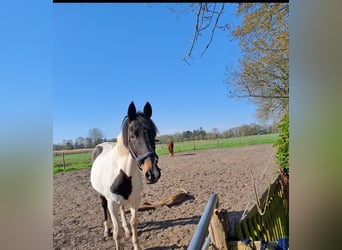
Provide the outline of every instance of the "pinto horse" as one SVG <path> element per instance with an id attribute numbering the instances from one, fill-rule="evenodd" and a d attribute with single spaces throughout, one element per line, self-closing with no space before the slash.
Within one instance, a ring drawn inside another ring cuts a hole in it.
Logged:
<path id="1" fill-rule="evenodd" d="M 158 165 L 158 157 L 155 151 L 155 137 L 157 133 L 157 128 L 151 119 L 152 113 L 152 108 L 149 102 L 145 104 L 143 112 L 136 112 L 136 108 L 133 102 L 129 105 L 127 115 L 123 120 L 121 133 L 117 136 L 117 144 L 108 142 L 102 143 L 96 146 L 92 153 L 91 183 L 93 188 L 100 194 L 104 216 L 104 240 L 108 238 L 110 229 L 109 228 L 111 220 L 113 227 L 113 238 L 115 241 L 116 249 L 120 249 L 120 240 L 122 237 L 122 230 L 118 222 L 118 211 L 120 210 L 122 225 L 124 229 L 126 238 L 132 237 L 132 242 L 135 250 L 140 249 L 138 241 L 137 228 L 138 224 L 137 213 L 141 200 L 142 182 L 142 173 L 149 185 L 157 182 L 161 175 Z M 128 227 L 124 209 L 124 206 L 130 206 L 131 218 L 130 222 L 132 235 Z"/>

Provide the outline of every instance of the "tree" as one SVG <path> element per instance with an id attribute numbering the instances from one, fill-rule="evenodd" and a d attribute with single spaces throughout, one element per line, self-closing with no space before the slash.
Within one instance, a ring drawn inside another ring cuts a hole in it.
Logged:
<path id="1" fill-rule="evenodd" d="M 75 139 L 74 147 L 75 149 L 80 148 L 85 148 L 85 139 L 82 137 L 80 136 Z"/>
<path id="2" fill-rule="evenodd" d="M 287 113 L 282 119 L 279 125 L 280 131 L 278 139 L 274 145 L 277 149 L 275 160 L 279 164 L 283 171 L 288 177 L 289 175 L 289 116 Z"/>
<path id="3" fill-rule="evenodd" d="M 200 139 L 201 140 L 205 139 L 206 135 L 206 131 L 202 129 L 204 128 L 200 127 L 199 131 L 199 135 Z"/>
<path id="4" fill-rule="evenodd" d="M 219 137 L 219 133 L 220 135 L 218 128 L 214 128 L 212 129 L 212 133 L 213 133 L 215 138 L 214 139 L 220 138 Z"/>
<path id="5" fill-rule="evenodd" d="M 183 60 L 188 64 L 187 57 L 192 58 L 192 53 L 195 45 L 198 39 L 202 34 L 202 32 L 208 29 L 211 29 L 211 34 L 208 42 L 206 46 L 201 55 L 202 56 L 206 51 L 209 47 L 214 37 L 215 32 L 217 28 L 225 28 L 225 26 L 221 27 L 218 22 L 220 18 L 223 13 L 225 5 L 224 3 L 191 3 L 188 8 L 180 12 L 190 11 L 195 13 L 196 19 L 195 24 L 195 28 L 191 46 Z"/>
<path id="6" fill-rule="evenodd" d="M 94 143 L 91 138 L 85 138 L 85 147 L 87 148 L 91 148 L 95 146 Z"/>
<path id="7" fill-rule="evenodd" d="M 203 140 L 205 138 L 206 134 L 206 133 L 201 126 L 199 129 L 195 130 L 193 130 L 192 135 L 192 139 L 197 140 Z"/>
<path id="8" fill-rule="evenodd" d="M 101 143 L 104 141 L 104 137 L 105 137 L 103 133 L 100 129 L 96 128 L 94 128 L 89 130 L 88 136 L 92 141 L 94 145 Z"/>
<path id="9" fill-rule="evenodd" d="M 288 51 L 289 43 L 288 25 L 289 15 L 289 5 L 286 3 L 265 3 L 259 4 L 246 3 L 239 4 L 236 15 L 243 18 L 241 24 L 234 27 L 230 25 L 230 34 L 239 41 L 243 56 L 239 61 L 239 67 L 234 69 L 227 69 L 226 75 L 230 96 L 241 98 L 248 98 L 257 105 L 257 113 L 259 120 L 266 121 L 273 118 L 279 121 L 288 111 L 289 95 L 289 55 Z"/>
<path id="10" fill-rule="evenodd" d="M 183 133 L 183 139 L 184 141 L 193 140 L 193 133 L 189 130 L 185 131 Z"/>
<path id="11" fill-rule="evenodd" d="M 74 148 L 73 145 L 73 141 L 71 140 L 63 140 L 62 145 L 62 149 L 65 150 L 70 150 Z"/>
<path id="12" fill-rule="evenodd" d="M 250 134 L 250 126 L 246 124 L 242 125 L 241 125 L 239 129 L 240 130 L 239 134 L 241 135 L 239 136 L 249 136 Z"/>
<path id="13" fill-rule="evenodd" d="M 183 140 L 183 134 L 179 132 L 178 132 L 174 134 L 173 137 L 174 142 L 182 142 Z"/>
<path id="14" fill-rule="evenodd" d="M 257 115 L 260 121 L 266 122 L 272 118 L 278 121 L 284 114 L 288 113 L 289 93 L 289 55 L 288 51 L 289 41 L 288 25 L 289 17 L 289 3 L 238 3 L 235 15 L 242 20 L 240 24 L 235 26 L 231 23 L 220 24 L 219 22 L 222 15 L 224 13 L 225 3 L 193 3 L 189 5 L 190 11 L 194 12 L 196 17 L 194 34 L 191 48 L 189 50 L 186 57 L 191 58 L 193 49 L 198 39 L 205 31 L 210 30 L 210 35 L 209 40 L 202 54 L 208 49 L 214 37 L 215 31 L 219 29 L 226 31 L 234 39 L 239 40 L 239 44 L 242 52 L 242 56 L 238 63 L 238 67 L 231 68 L 227 68 L 226 73 L 229 96 L 237 98 L 246 98 L 257 105 Z"/>

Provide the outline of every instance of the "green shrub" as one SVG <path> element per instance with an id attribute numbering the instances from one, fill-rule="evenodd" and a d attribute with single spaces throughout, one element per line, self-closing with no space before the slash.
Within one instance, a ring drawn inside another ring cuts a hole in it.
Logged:
<path id="1" fill-rule="evenodd" d="M 275 159 L 277 164 L 279 164 L 286 174 L 287 175 L 289 175 L 289 116 L 287 113 L 280 122 L 279 126 L 279 130 L 280 129 L 278 138 L 274 145 L 277 149 L 276 155 Z"/>

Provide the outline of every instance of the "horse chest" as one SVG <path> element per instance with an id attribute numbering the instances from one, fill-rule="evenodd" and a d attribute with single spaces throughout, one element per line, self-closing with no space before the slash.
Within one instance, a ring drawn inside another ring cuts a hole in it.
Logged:
<path id="1" fill-rule="evenodd" d="M 111 186 L 110 185 L 110 190 L 113 194 L 120 195 L 125 199 L 127 200 L 130 195 L 132 192 L 132 176 L 128 176 L 121 168 L 120 171 L 118 175 L 114 180 Z"/>
<path id="2" fill-rule="evenodd" d="M 120 169 L 119 174 L 113 179 L 111 181 L 109 188 L 110 195 L 117 198 L 113 199 L 118 202 L 124 200 L 130 200 L 135 197 L 139 195 L 142 188 L 142 183 L 141 178 L 140 176 L 136 174 L 132 176 L 127 175 L 122 169 Z"/>

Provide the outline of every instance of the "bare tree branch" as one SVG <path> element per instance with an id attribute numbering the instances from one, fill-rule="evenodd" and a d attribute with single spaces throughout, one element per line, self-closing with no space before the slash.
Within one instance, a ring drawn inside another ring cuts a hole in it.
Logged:
<path id="1" fill-rule="evenodd" d="M 202 3 L 199 3 L 200 6 L 196 15 L 196 19 L 195 30 L 193 38 L 191 47 L 187 54 L 190 58 L 191 57 L 192 51 L 196 42 L 197 42 L 197 40 L 199 33 L 199 25 L 200 15 L 202 8 Z"/>
<path id="2" fill-rule="evenodd" d="M 193 37 L 191 46 L 187 53 L 187 56 L 191 58 L 192 56 L 193 50 L 196 43 L 198 39 L 202 32 L 206 30 L 212 26 L 212 22 L 215 17 L 215 21 L 213 26 L 211 30 L 211 34 L 209 40 L 201 54 L 200 57 L 202 57 L 206 51 L 210 46 L 213 40 L 216 29 L 226 29 L 226 26 L 219 26 L 218 23 L 222 14 L 224 10 L 224 3 L 221 4 L 221 6 L 220 10 L 216 11 L 216 4 L 218 3 L 214 3 L 212 7 L 210 3 L 198 3 L 199 5 L 196 15 L 195 29 Z M 207 16 L 206 13 L 210 13 Z"/>
<path id="3" fill-rule="evenodd" d="M 207 45 L 206 46 L 206 47 L 202 53 L 200 57 L 204 56 L 203 55 L 209 47 L 213 39 L 215 31 L 218 26 L 217 27 L 218 23 L 218 22 L 222 13 L 223 13 L 224 8 L 224 4 L 220 5 L 222 6 L 220 11 L 217 13 L 217 17 L 215 23 L 215 24 L 212 30 L 210 39 Z"/>

